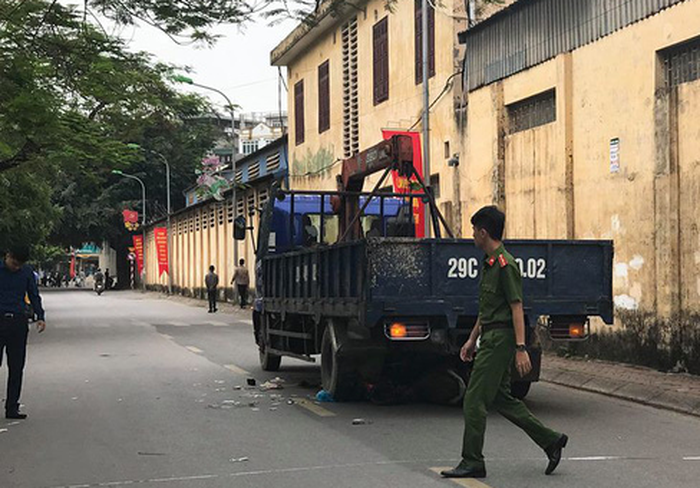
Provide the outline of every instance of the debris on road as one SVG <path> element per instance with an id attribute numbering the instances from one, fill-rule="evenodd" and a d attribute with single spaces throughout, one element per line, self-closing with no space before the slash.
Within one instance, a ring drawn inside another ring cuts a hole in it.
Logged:
<path id="1" fill-rule="evenodd" d="M 248 378 L 247 381 L 247 385 L 250 386 L 255 386 L 256 384 L 256 380 L 253 378 Z"/>
<path id="2" fill-rule="evenodd" d="M 247 457 L 242 457 L 238 458 L 233 458 L 229 461 L 234 463 L 239 462 L 245 462 L 249 461 L 249 458 Z"/>
<path id="3" fill-rule="evenodd" d="M 333 398 L 332 394 L 325 390 L 320 390 L 316 395 L 316 400 L 319 402 L 335 402 L 334 398 Z"/>
<path id="4" fill-rule="evenodd" d="M 0 429 L 0 433 L 4 433 L 8 432 L 8 429 L 4 428 L 2 429 Z"/>
<path id="5" fill-rule="evenodd" d="M 278 390 L 283 389 L 282 383 L 284 383 L 284 380 L 278 377 L 275 378 L 264 383 L 260 385 L 260 389 L 263 391 L 274 390 Z"/>
<path id="6" fill-rule="evenodd" d="M 287 405 L 293 405 L 295 404 L 294 400 L 290 399 L 288 400 L 287 401 Z"/>
<path id="7" fill-rule="evenodd" d="M 357 418 L 352 420 L 352 425 L 367 425 L 372 424 L 372 421 L 360 418 Z"/>

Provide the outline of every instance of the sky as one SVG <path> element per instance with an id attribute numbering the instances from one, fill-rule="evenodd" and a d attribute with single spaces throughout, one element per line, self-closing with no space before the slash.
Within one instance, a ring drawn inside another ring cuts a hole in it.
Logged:
<path id="1" fill-rule="evenodd" d="M 268 26 L 265 19 L 242 29 L 236 26 L 222 26 L 216 29 L 214 33 L 223 35 L 213 47 L 196 45 L 180 46 L 157 29 L 144 24 L 115 29 L 115 33 L 127 42 L 132 50 L 149 52 L 159 61 L 191 68 L 192 72 L 188 75 L 198 83 L 214 87 L 226 93 L 234 104 L 240 105 L 244 113 L 255 112 L 278 112 L 278 72 L 276 67 L 270 66 L 270 51 L 294 29 L 295 23 L 288 20 L 272 27 Z M 216 107 L 221 107 L 226 103 L 220 95 L 190 86 L 184 85 L 180 88 L 184 91 L 197 91 L 207 96 Z M 282 86 L 282 110 L 286 112 L 286 92 Z M 104 24 L 109 32 L 115 27 Z"/>

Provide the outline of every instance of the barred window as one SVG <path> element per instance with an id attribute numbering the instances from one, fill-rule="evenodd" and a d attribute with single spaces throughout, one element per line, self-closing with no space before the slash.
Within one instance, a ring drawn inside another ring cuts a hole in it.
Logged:
<path id="1" fill-rule="evenodd" d="M 509 133 L 515 133 L 527 130 L 556 121 L 556 97 L 555 90 L 553 89 L 542 93 L 514 103 L 507 106 L 508 122 Z"/>
<path id="2" fill-rule="evenodd" d="M 234 207 L 231 199 L 226 200 L 226 205 L 227 219 L 229 223 L 233 223 L 233 213 Z"/>
<path id="3" fill-rule="evenodd" d="M 245 202 L 243 197 L 239 197 L 237 201 L 237 206 L 236 215 L 244 215 L 245 213 Z"/>
<path id="4" fill-rule="evenodd" d="M 252 217 L 255 213 L 256 208 L 256 204 L 255 191 L 251 191 L 247 197 L 248 214 Z"/>
<path id="5" fill-rule="evenodd" d="M 681 84 L 691 82 L 700 79 L 700 37 L 668 48 L 660 52 L 663 63 L 665 76 L 665 83 L 667 88 L 671 88 Z"/>

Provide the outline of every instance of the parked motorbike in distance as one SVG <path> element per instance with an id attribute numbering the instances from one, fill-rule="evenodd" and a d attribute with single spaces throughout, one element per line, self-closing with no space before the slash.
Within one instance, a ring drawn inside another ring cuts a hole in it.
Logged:
<path id="1" fill-rule="evenodd" d="M 95 286 L 95 290 L 98 296 L 99 296 L 104 292 L 105 288 L 105 287 L 104 283 L 97 283 Z"/>

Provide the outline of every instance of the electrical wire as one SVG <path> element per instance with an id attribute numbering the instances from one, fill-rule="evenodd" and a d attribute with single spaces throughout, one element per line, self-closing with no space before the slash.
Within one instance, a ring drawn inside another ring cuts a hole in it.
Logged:
<path id="1" fill-rule="evenodd" d="M 439 95 L 432 101 L 428 107 L 428 111 L 430 111 L 452 86 L 452 83 L 455 77 L 461 75 L 464 71 L 459 70 L 448 77 L 443 88 Z M 423 110 L 421 110 L 421 115 L 408 130 L 409 132 L 414 128 L 421 122 L 422 118 Z"/>
<path id="2" fill-rule="evenodd" d="M 456 20 L 462 20 L 467 21 L 470 19 L 466 16 L 457 16 L 453 14 L 449 13 L 445 10 L 437 7 L 433 0 L 427 0 L 427 1 L 434 10 L 437 11 L 446 16 Z"/>

